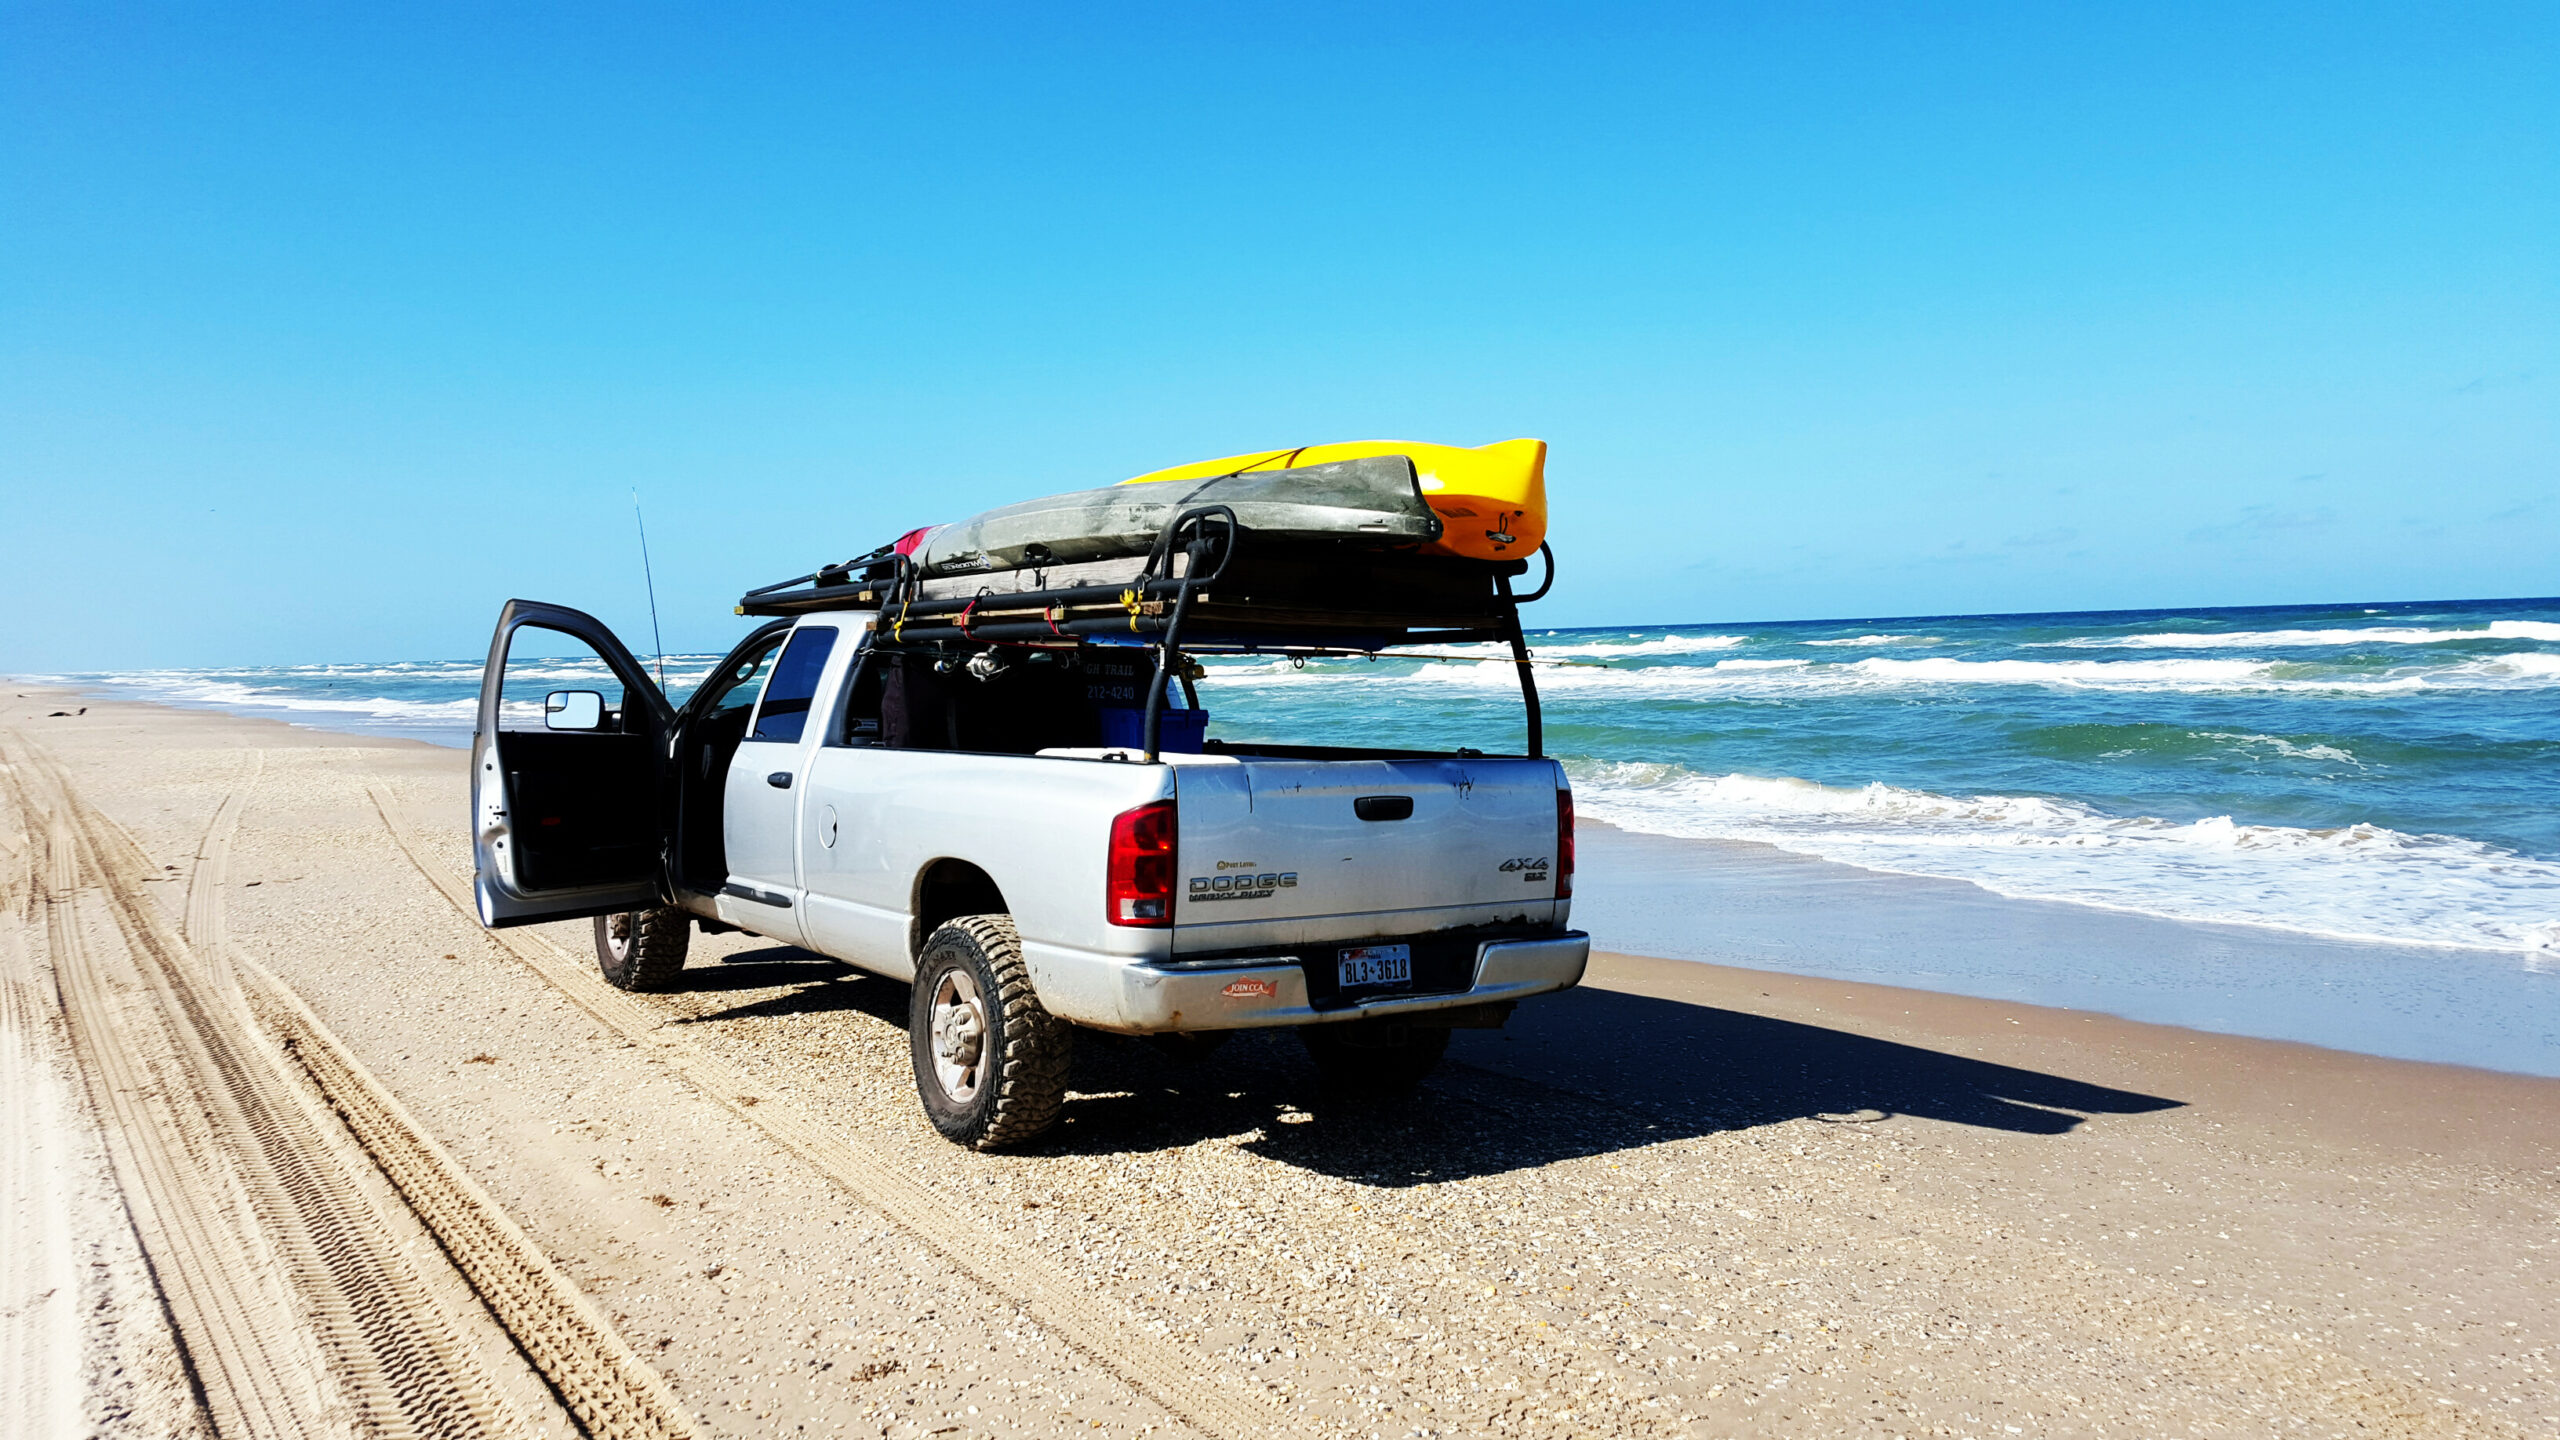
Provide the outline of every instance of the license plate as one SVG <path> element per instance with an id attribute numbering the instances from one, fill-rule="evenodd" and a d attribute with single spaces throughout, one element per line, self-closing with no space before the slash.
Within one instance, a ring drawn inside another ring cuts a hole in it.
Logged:
<path id="1" fill-rule="evenodd" d="M 1339 985 L 1343 988 L 1395 984 L 1409 984 L 1412 978 L 1410 948 L 1407 944 L 1346 948 L 1341 953 L 1339 965 Z"/>

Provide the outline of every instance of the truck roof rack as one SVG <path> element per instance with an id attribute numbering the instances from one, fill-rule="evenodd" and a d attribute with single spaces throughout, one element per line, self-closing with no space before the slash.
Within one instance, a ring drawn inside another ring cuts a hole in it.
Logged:
<path id="1" fill-rule="evenodd" d="M 1145 724 L 1147 759 L 1155 760 L 1166 684 L 1175 653 L 1266 653 L 1326 649 L 1377 652 L 1399 646 L 1477 642 L 1507 643 L 1513 651 L 1528 712 L 1528 754 L 1542 754 L 1541 714 L 1517 607 L 1546 596 L 1556 578 L 1552 550 L 1538 546 L 1547 571 L 1535 591 L 1518 595 L 1511 582 L 1528 571 L 1525 559 L 1489 561 L 1430 555 L 1353 540 L 1258 544 L 1227 504 L 1206 504 L 1183 510 L 1165 525 L 1142 562 L 1110 561 L 928 577 L 894 545 L 746 592 L 736 606 L 739 615 L 786 616 L 822 610 L 875 610 L 874 643 L 901 647 L 1114 644 L 1151 647 L 1157 657 Z"/>

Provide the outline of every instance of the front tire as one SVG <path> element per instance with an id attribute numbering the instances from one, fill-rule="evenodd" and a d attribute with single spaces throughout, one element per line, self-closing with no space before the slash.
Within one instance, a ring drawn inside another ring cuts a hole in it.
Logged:
<path id="1" fill-rule="evenodd" d="M 910 1004 L 911 1057 L 925 1114 L 947 1139 L 983 1151 L 1018 1145 L 1054 1127 L 1062 1109 L 1072 1048 L 1072 1029 L 1043 1009 L 1030 982 L 1015 924 L 1005 915 L 976 915 L 948 921 L 927 937 L 916 973 Z"/>
<path id="2" fill-rule="evenodd" d="M 662 992 L 674 987 L 686 961 L 692 930 L 691 916 L 680 908 L 666 907 L 598 916 L 594 923 L 594 941 L 600 969 L 607 982 L 622 990 L 641 993 Z"/>
<path id="3" fill-rule="evenodd" d="M 1371 1020 L 1316 1024 L 1299 1027 L 1300 1038 L 1321 1075 L 1326 1089 L 1339 1095 L 1356 1098 L 1400 1096 L 1412 1092 L 1442 1060 L 1450 1040 L 1450 1030 Z"/>

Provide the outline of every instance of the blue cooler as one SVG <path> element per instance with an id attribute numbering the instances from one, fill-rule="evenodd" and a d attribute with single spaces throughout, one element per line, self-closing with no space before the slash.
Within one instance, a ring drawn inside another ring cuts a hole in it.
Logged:
<path id="1" fill-rule="evenodd" d="M 1159 748 L 1164 753 L 1201 753 L 1209 714 L 1205 709 L 1183 709 L 1168 706 L 1160 715 Z M 1098 707 L 1102 743 L 1105 747 L 1135 749 L 1143 748 L 1145 712 L 1141 707 Z"/>

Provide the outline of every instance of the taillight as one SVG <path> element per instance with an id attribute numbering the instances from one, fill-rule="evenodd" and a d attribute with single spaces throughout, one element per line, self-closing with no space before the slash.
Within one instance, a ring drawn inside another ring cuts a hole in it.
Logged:
<path id="1" fill-rule="evenodd" d="M 1554 897 L 1559 900 L 1571 898 L 1575 864 L 1574 812 L 1570 791 L 1560 789 L 1556 794 L 1556 873 Z"/>
<path id="2" fill-rule="evenodd" d="M 1115 926 L 1162 927 L 1171 925 L 1176 873 L 1176 802 L 1166 799 L 1123 812 L 1112 822 L 1106 891 L 1107 917 Z"/>

